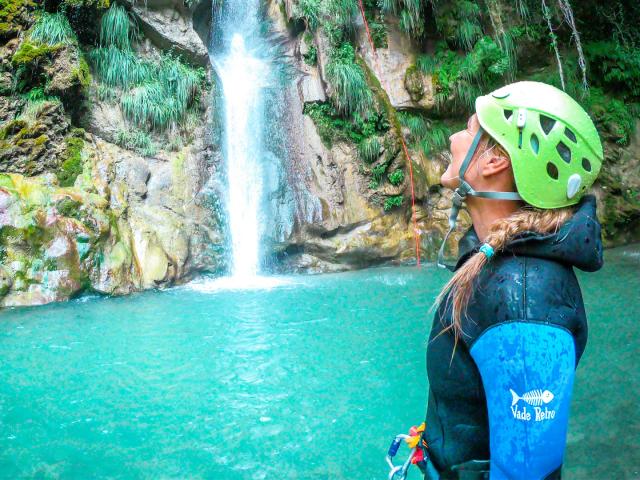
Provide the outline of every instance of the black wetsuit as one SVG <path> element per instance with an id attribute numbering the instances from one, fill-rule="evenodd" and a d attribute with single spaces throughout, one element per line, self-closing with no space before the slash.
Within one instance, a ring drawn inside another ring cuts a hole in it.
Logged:
<path id="1" fill-rule="evenodd" d="M 435 316 L 427 349 L 427 365 L 429 388 L 425 438 L 433 464 L 442 473 L 454 466 L 472 460 L 491 460 L 491 479 L 538 478 L 559 478 L 565 444 L 569 402 L 575 368 L 584 350 L 587 338 L 587 323 L 580 288 L 572 267 L 587 271 L 597 271 L 603 264 L 600 226 L 596 217 L 594 196 L 586 196 L 581 200 L 575 215 L 554 234 L 544 235 L 528 232 L 519 235 L 489 261 L 477 279 L 463 324 L 464 333 L 453 355 L 454 337 L 451 331 L 438 336 L 444 325 L 450 325 L 450 311 L 441 305 Z M 460 255 L 455 268 L 459 268 L 481 245 L 472 226 L 460 241 Z"/>

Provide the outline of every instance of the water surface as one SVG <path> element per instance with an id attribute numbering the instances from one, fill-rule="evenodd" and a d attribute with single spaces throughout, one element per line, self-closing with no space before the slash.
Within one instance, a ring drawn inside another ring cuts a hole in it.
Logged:
<path id="1" fill-rule="evenodd" d="M 393 435 L 423 420 L 426 404 L 425 341 L 432 317 L 426 311 L 448 274 L 431 266 L 372 269 L 350 273 L 279 278 L 276 286 L 259 281 L 248 290 L 237 284 L 208 283 L 118 298 L 87 298 L 44 307 L 2 311 L 0 317 L 0 478 L 86 478 L 319 479 L 386 479 L 385 452 Z M 605 270 L 594 274 L 579 274 L 590 323 L 590 339 L 576 378 L 564 479 L 638 478 L 638 321 L 640 317 L 640 247 L 608 250 Z M 409 478 L 419 479 L 415 470 Z"/>

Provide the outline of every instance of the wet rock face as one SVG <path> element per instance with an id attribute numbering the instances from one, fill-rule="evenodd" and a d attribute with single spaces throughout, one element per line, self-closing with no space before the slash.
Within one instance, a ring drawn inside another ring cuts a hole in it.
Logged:
<path id="1" fill-rule="evenodd" d="M 183 0 L 148 0 L 141 2 L 134 0 L 125 0 L 139 20 L 145 34 L 155 45 L 164 50 L 173 49 L 189 58 L 192 62 L 201 65 L 207 65 L 209 60 L 207 49 L 202 39 L 194 29 L 192 21 L 192 14 L 185 6 Z"/>
<path id="2" fill-rule="evenodd" d="M 0 131 L 0 172 L 13 173 L 18 173 L 29 176 L 39 175 L 47 171 L 55 171 L 64 160 L 64 138 L 71 129 L 60 102 L 46 102 L 34 113 L 33 118 L 17 119 L 6 121 Z M 7 112 L 11 107 L 10 101 L 4 97 L 0 97 L 6 100 L 0 102 L 0 116 L 4 117 L 11 116 L 15 117 L 15 111 Z"/>
<path id="3" fill-rule="evenodd" d="M 170 133 L 153 132 L 153 139 L 160 147 L 150 156 L 115 145 L 121 132 L 131 130 L 116 102 L 98 99 L 96 82 L 91 75 L 80 49 L 72 45 L 52 48 L 27 45 L 24 31 L 32 24 L 33 3 L 18 20 L 22 23 L 6 31 L 0 46 L 0 306 L 33 305 L 68 299 L 87 290 L 108 294 L 124 294 L 143 289 L 163 287 L 186 281 L 202 271 L 217 272 L 224 268 L 220 217 L 216 213 L 218 190 L 209 180 L 216 172 L 219 159 L 208 130 L 213 114 L 208 90 L 203 91 L 200 98 L 201 121 L 191 128 L 184 141 L 171 144 Z M 140 1 L 131 6 L 150 33 L 138 55 L 157 56 L 162 49 L 174 46 L 195 64 L 205 65 L 207 51 L 191 25 L 191 14 L 182 1 L 159 2 L 147 0 L 148 11 Z M 14 91 L 20 64 L 34 74 L 22 88 L 31 95 L 28 100 Z"/>
<path id="4" fill-rule="evenodd" d="M 6 306 L 31 305 L 67 299 L 87 288 L 106 294 L 123 294 L 142 289 L 166 286 L 184 281 L 203 269 L 214 271 L 223 267 L 223 260 L 214 247 L 222 243 L 215 217 L 202 206 L 207 199 L 188 172 L 198 168 L 199 159 L 188 146 L 179 155 L 179 162 L 145 159 L 86 133 L 83 170 L 72 187 L 60 187 L 56 177 L 48 174 L 29 178 L 19 174 L 0 174 L 0 304 Z"/>
<path id="5" fill-rule="evenodd" d="M 284 15 L 277 2 L 271 2 L 269 11 L 276 32 L 283 37 L 287 55 L 295 65 L 299 74 L 287 97 L 287 110 L 292 120 L 287 124 L 290 147 L 290 172 L 289 185 L 296 189 L 297 213 L 293 231 L 287 239 L 276 246 L 277 269 L 288 272 L 317 272 L 347 270 L 385 263 L 399 263 L 415 260 L 415 247 L 408 166 L 395 129 L 391 128 L 380 139 L 381 149 L 377 159 L 368 164 L 363 163 L 354 143 L 340 139 L 329 144 L 322 138 L 320 129 L 310 116 L 303 114 L 304 105 L 327 101 L 332 87 L 325 74 L 329 55 L 327 39 L 317 30 L 312 40 L 317 63 L 309 62 L 310 41 L 301 34 L 293 35 L 287 25 L 295 2 L 285 2 Z M 415 48 L 392 24 L 389 29 L 388 48 L 378 50 L 375 57 L 369 47 L 364 28 L 357 28 L 358 48 L 365 65 L 383 88 L 382 101 L 397 109 L 432 109 L 434 105 L 430 78 L 414 72 Z M 415 179 L 416 217 L 423 256 L 433 258 L 447 227 L 450 193 L 440 191 L 438 182 L 446 164 L 440 157 L 428 158 L 412 150 L 411 155 Z M 371 170 L 382 164 L 387 164 L 387 173 L 403 168 L 406 172 L 405 178 L 396 185 L 385 183 L 378 188 L 370 188 Z M 383 208 L 385 199 L 398 195 L 404 195 L 403 206 L 387 211 Z M 470 224 L 468 217 L 463 212 L 460 222 L 460 231 Z M 454 237 L 450 246 L 457 245 Z"/>

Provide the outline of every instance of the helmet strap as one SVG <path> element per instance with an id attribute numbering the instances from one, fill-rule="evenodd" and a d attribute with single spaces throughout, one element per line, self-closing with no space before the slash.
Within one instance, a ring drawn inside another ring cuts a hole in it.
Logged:
<path id="1" fill-rule="evenodd" d="M 455 267 L 444 263 L 444 250 L 449 237 L 456 227 L 458 214 L 465 200 L 468 195 L 497 200 L 509 200 L 518 201 L 522 199 L 517 192 L 483 192 L 475 191 L 468 182 L 463 178 L 468 168 L 484 131 L 480 126 L 471 144 L 459 171 L 459 179 L 460 185 L 454 190 L 451 210 L 448 221 L 449 228 L 444 238 L 438 253 L 437 264 L 440 268 L 447 268 L 453 271 Z"/>

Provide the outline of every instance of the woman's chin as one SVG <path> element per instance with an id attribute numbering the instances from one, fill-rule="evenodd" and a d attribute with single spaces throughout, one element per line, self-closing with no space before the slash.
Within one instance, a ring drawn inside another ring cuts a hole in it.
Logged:
<path id="1" fill-rule="evenodd" d="M 440 181 L 441 185 L 446 188 L 450 189 L 454 190 L 453 189 L 457 188 L 457 186 L 455 180 L 448 176 L 447 176 L 446 172 L 441 176 Z"/>

